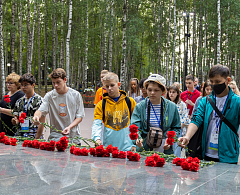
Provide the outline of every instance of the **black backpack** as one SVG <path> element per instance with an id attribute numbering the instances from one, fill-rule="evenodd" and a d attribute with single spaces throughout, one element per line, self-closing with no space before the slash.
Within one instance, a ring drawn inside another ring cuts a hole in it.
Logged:
<path id="1" fill-rule="evenodd" d="M 131 103 L 130 98 L 126 96 L 125 99 L 126 102 L 130 113 L 130 120 L 131 118 L 131 114 L 132 116 L 131 109 Z M 102 120 L 104 123 L 105 117 L 105 111 L 106 99 L 104 99 L 103 98 L 102 103 L 103 116 Z"/>

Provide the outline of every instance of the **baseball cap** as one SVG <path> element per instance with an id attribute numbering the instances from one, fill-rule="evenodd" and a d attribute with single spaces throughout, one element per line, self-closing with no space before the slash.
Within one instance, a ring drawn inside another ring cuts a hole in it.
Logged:
<path id="1" fill-rule="evenodd" d="M 145 80 L 144 84 L 144 88 L 145 86 L 148 81 L 152 81 L 157 83 L 161 85 L 164 89 L 163 93 L 167 92 L 166 91 L 166 86 L 165 88 L 166 83 L 166 79 L 160 75 L 158 74 L 152 74 L 146 79 L 148 80 Z"/>

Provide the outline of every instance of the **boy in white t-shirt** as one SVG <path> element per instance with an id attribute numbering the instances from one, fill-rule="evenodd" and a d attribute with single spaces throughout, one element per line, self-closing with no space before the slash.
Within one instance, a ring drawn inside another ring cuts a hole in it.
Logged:
<path id="1" fill-rule="evenodd" d="M 71 138 L 78 137 L 80 136 L 80 132 L 78 124 L 81 122 L 83 117 L 85 116 L 83 103 L 82 98 L 80 93 L 75 90 L 71 88 L 67 87 L 66 82 L 67 82 L 66 73 L 63 69 L 57 68 L 48 76 L 51 78 L 54 89 L 46 94 L 40 107 L 35 113 L 33 119 L 36 125 L 39 124 L 39 119 L 43 116 L 49 113 L 50 121 L 51 126 L 59 130 L 62 130 L 62 134 L 59 132 L 52 129 L 50 133 L 49 140 L 53 140 L 58 141 L 64 134 Z"/>

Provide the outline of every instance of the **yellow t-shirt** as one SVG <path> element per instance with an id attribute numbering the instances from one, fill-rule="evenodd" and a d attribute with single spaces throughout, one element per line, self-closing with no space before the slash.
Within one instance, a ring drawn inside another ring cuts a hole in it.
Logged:
<path id="1" fill-rule="evenodd" d="M 94 105 L 97 105 L 98 102 L 102 100 L 103 96 L 103 94 L 107 92 L 104 88 L 103 90 L 103 87 L 102 87 L 98 89 L 96 93 L 95 98 Z"/>

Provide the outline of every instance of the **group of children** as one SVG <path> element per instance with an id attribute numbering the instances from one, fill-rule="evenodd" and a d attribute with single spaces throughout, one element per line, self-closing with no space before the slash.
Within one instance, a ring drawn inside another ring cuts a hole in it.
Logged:
<path id="1" fill-rule="evenodd" d="M 181 157 L 181 150 L 176 143 L 172 146 L 168 144 L 167 131 L 175 131 L 180 143 L 178 145 L 184 148 L 195 133 L 200 125 L 204 124 L 202 139 L 203 156 L 205 159 L 230 163 L 238 163 L 239 147 L 238 136 L 220 118 L 212 107 L 210 103 L 206 100 L 206 96 L 210 96 L 215 103 L 217 107 L 232 124 L 238 129 L 240 122 L 240 113 L 239 109 L 240 103 L 240 97 L 234 93 L 229 85 L 231 80 L 228 67 L 219 64 L 212 67 L 209 73 L 209 80 L 205 82 L 202 93 L 196 89 L 196 80 L 191 74 L 185 77 L 187 90 L 181 93 L 178 85 L 172 85 L 166 91 L 166 82 L 165 78 L 157 74 L 153 74 L 139 82 L 136 78 L 130 80 L 130 89 L 127 97 L 126 92 L 120 90 L 121 83 L 119 82 L 118 77 L 115 73 L 109 73 L 105 71 L 105 75 L 102 80 L 106 93 L 101 93 L 101 100 L 96 103 L 94 114 L 94 120 L 92 128 L 92 137 L 98 144 L 118 146 L 122 150 L 130 150 L 134 151 L 149 150 L 153 150 L 176 155 Z M 161 146 L 157 147 L 150 147 L 147 141 L 148 134 L 151 128 L 155 128 L 160 129 L 163 134 L 163 138 Z M 129 125 L 135 124 L 139 130 L 139 136 L 137 140 L 133 141 L 129 139 Z"/>

